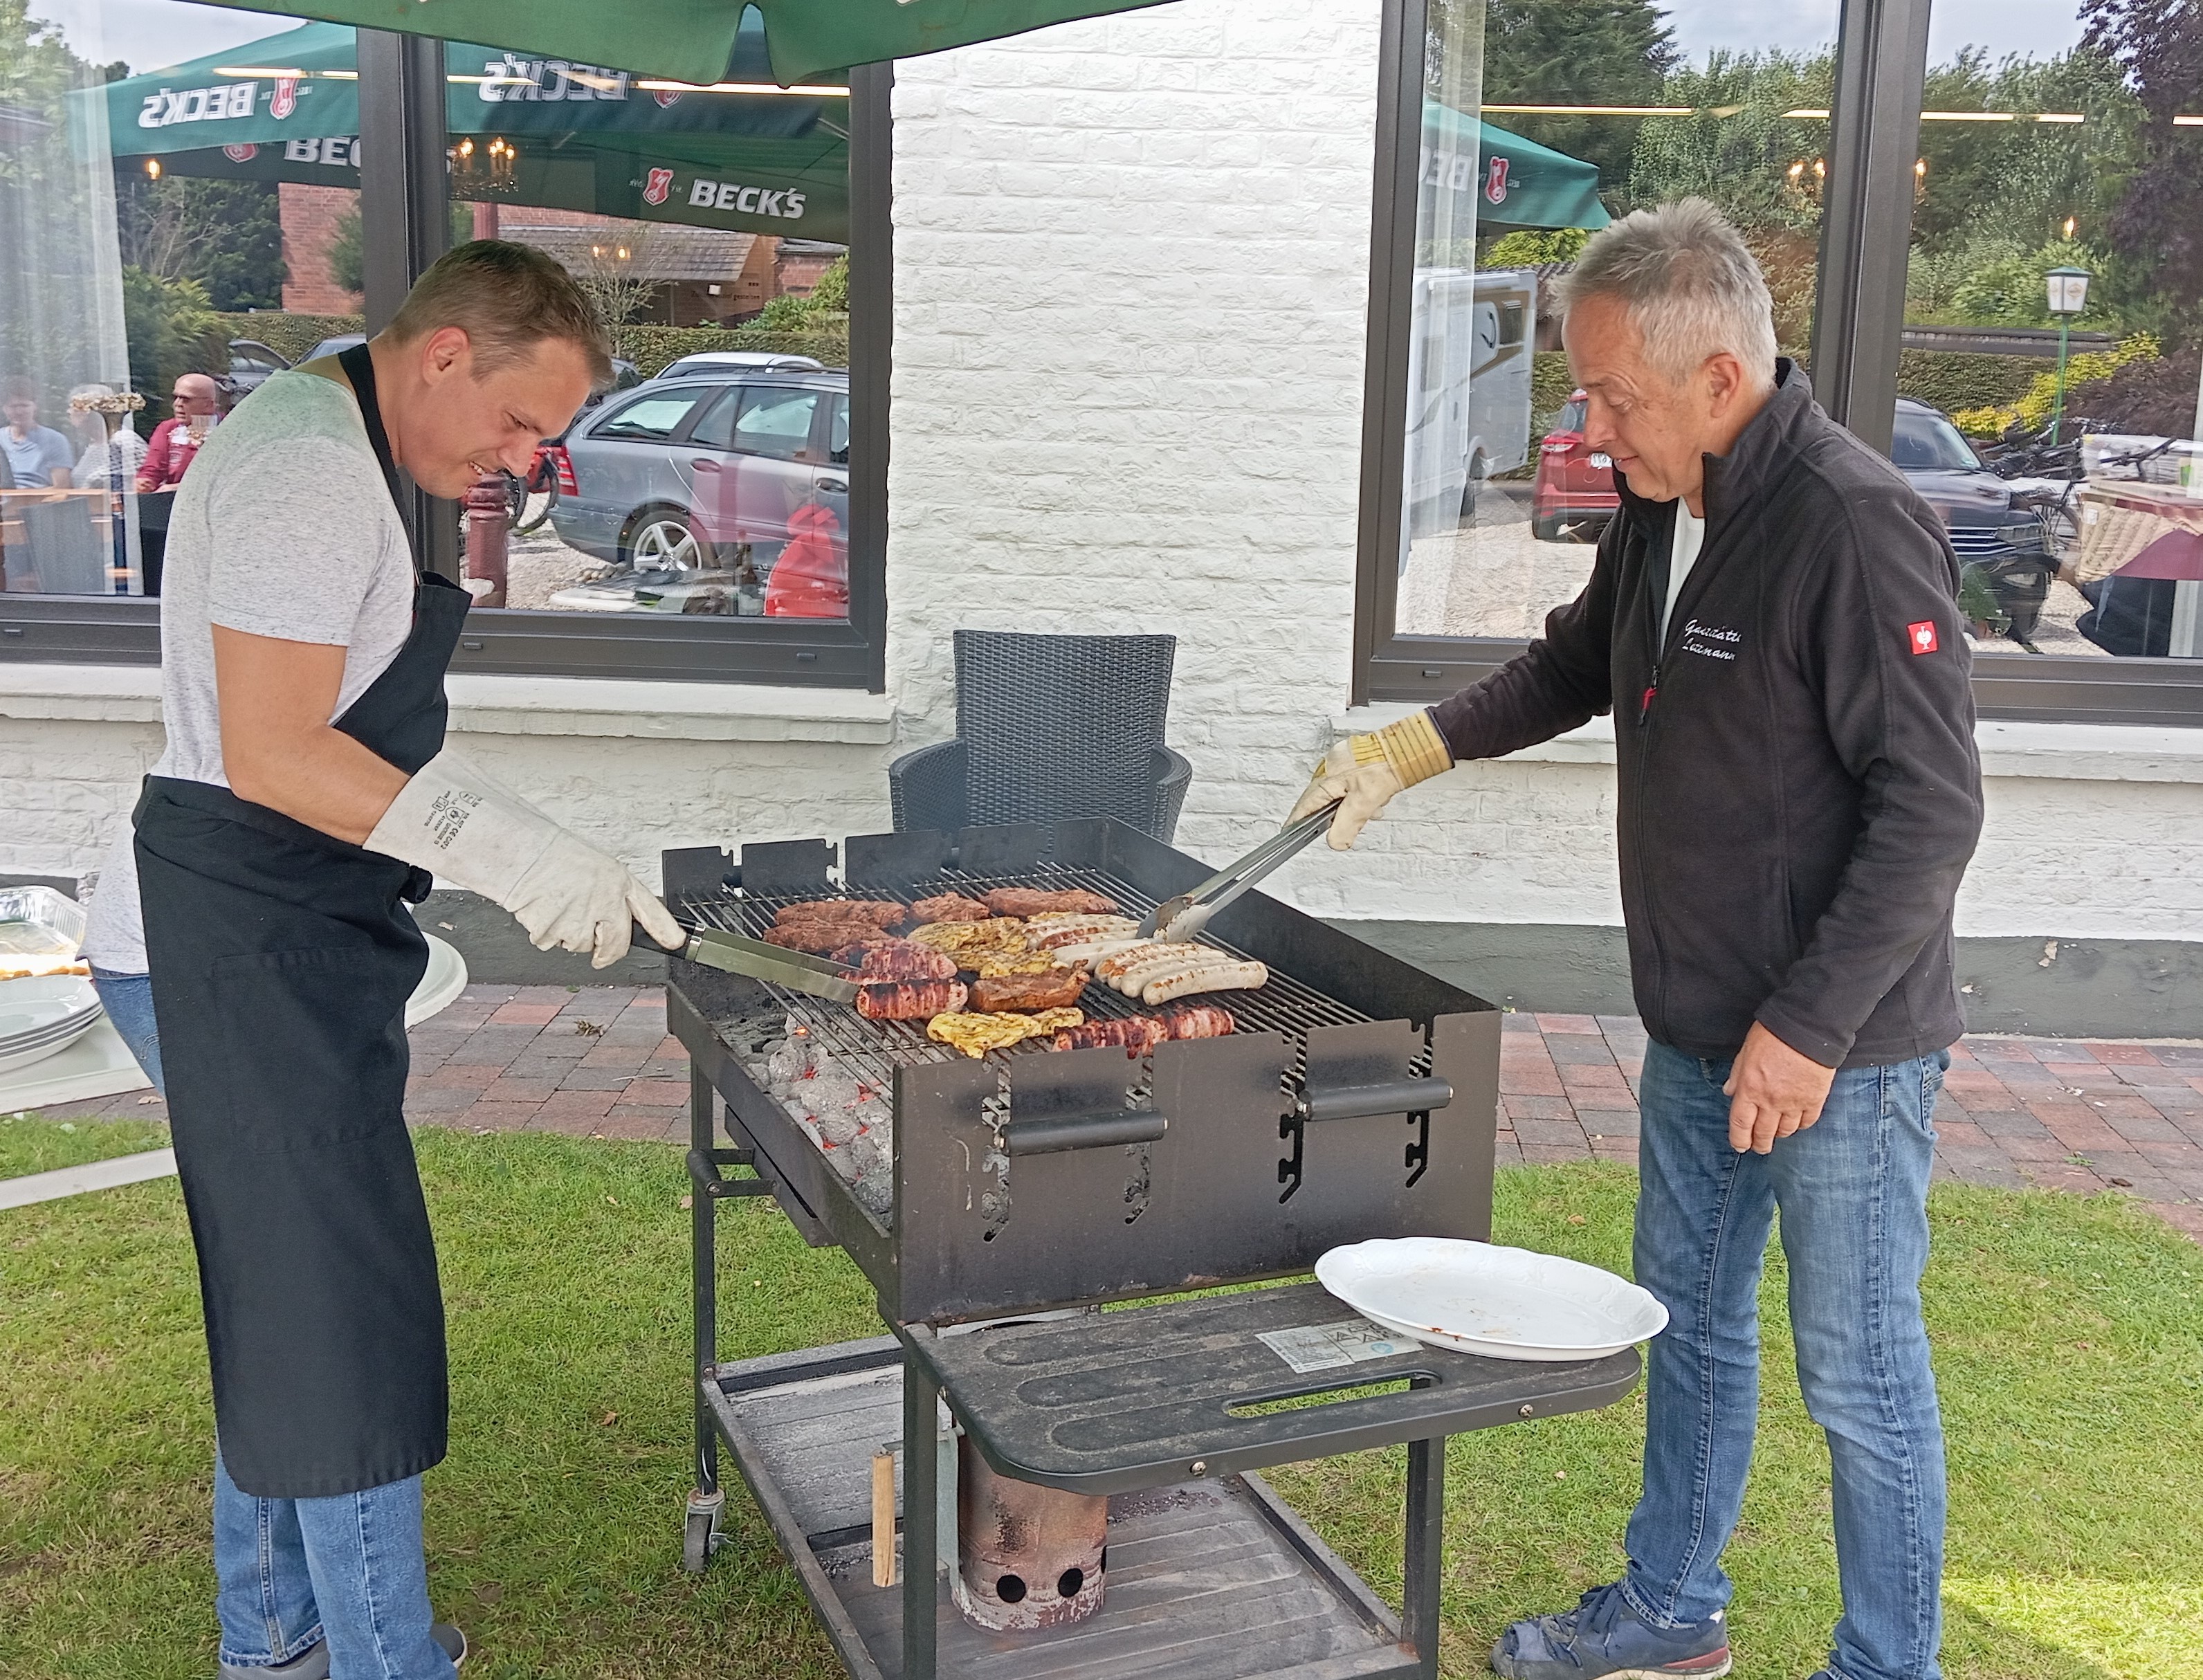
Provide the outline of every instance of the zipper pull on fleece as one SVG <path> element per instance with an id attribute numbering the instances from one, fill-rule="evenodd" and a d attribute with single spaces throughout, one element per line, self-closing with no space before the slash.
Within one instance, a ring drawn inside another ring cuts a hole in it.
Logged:
<path id="1" fill-rule="evenodd" d="M 1640 727 L 1649 723 L 1649 714 L 1658 689 L 1658 668 L 1657 665 L 1653 665 L 1650 684 L 1645 689 L 1641 697 L 1638 722 Z"/>

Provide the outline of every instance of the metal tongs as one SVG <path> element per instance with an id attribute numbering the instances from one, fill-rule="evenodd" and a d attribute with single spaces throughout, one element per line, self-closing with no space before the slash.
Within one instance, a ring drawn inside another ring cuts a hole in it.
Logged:
<path id="1" fill-rule="evenodd" d="M 1343 802 L 1334 801 L 1276 833 L 1186 894 L 1166 900 L 1141 922 L 1140 938 L 1178 941 L 1190 940 L 1203 930 L 1211 917 L 1294 856 L 1326 830 Z"/>
<path id="2" fill-rule="evenodd" d="M 853 970 L 835 961 L 726 932 L 684 926 L 688 944 L 672 954 L 699 964 L 765 981 L 782 988 L 844 1003 L 854 1003 L 859 992 Z"/>

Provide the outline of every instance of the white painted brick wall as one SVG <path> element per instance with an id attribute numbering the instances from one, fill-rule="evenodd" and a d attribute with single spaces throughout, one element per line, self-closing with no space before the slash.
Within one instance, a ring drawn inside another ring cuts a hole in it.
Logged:
<path id="1" fill-rule="evenodd" d="M 884 830 L 888 758 L 954 731 L 950 632 L 959 626 L 1077 632 L 1169 631 L 1180 638 L 1171 738 L 1196 764 L 1180 843 L 1220 861 L 1273 826 L 1331 738 L 1350 687 L 1378 0 L 1185 0 L 901 65 L 896 93 L 896 306 L 889 579 L 890 696 L 901 713 L 901 742 L 639 739 L 511 732 L 524 718 L 464 737 L 466 749 L 649 875 L 661 846 Z M 1279 878 L 1281 889 L 1318 914 L 1409 920 L 1610 924 L 1620 919 L 1612 838 L 1613 772 L 1597 748 L 1567 744 L 1505 762 L 1463 767 L 1413 793 L 1346 858 L 1314 851 Z M 2203 774 L 2151 759 L 2137 731 L 2091 770 L 2005 762 L 1990 781 L 1988 834 L 1960 904 L 1966 934 L 2203 939 Z M 159 734 L 125 707 L 101 723 L 0 718 L 0 870 L 71 874 L 96 867 L 103 830 L 127 809 Z"/>
<path id="2" fill-rule="evenodd" d="M 1279 816 L 1326 743 L 1326 720 L 1349 691 L 1379 5 L 1370 0 L 1183 0 L 901 64 L 896 94 L 896 316 L 889 579 L 891 683 L 914 740 L 954 732 L 950 631 L 958 627 L 1086 632 L 1166 631 L 1179 637 L 1171 736 L 1196 766 L 1180 841 L 1220 858 L 1245 847 Z M 1384 861 L 1355 859 L 1353 876 L 1382 879 Z"/>

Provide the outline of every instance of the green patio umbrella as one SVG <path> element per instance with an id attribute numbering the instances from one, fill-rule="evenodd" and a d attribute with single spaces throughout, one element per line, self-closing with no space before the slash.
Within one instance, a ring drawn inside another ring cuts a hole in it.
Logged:
<path id="1" fill-rule="evenodd" d="M 787 86 L 817 80 L 825 73 L 1002 38 L 1052 24 L 1159 3 L 1157 0 L 531 0 L 527 5 L 505 0 L 286 0 L 288 10 L 334 22 L 491 44 L 550 57 L 564 57 L 700 85 L 743 78 L 729 74 L 753 30 L 772 79 Z"/>
<path id="2" fill-rule="evenodd" d="M 450 187 L 454 198 L 541 205 L 640 219 L 839 242 L 848 241 L 847 100 L 831 87 L 814 95 L 648 90 L 624 71 L 454 42 L 446 48 L 447 127 L 455 149 Z M 72 115 L 83 151 L 99 149 L 95 119 L 104 117 L 104 146 L 127 168 L 157 162 L 163 174 L 357 186 L 359 108 L 355 30 L 314 22 L 184 64 L 79 92 Z"/>
<path id="3" fill-rule="evenodd" d="M 1426 102 L 1420 178 L 1425 190 L 1456 194 L 1456 223 L 1467 227 L 1473 200 L 1474 224 L 1479 232 L 1515 228 L 1604 228 L 1611 219 L 1598 197 L 1598 168 L 1435 102 Z"/>

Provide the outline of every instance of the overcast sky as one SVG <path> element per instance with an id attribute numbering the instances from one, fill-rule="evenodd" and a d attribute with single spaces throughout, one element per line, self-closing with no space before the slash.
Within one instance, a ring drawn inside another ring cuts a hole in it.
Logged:
<path id="1" fill-rule="evenodd" d="M 298 20 L 167 0 L 33 0 L 32 12 L 62 24 L 72 47 L 93 62 L 124 59 L 139 73 L 188 60 L 296 27 Z M 1746 50 L 1773 47 L 1806 51 L 1834 40 L 1838 9 L 1835 0 L 1673 0 L 1668 9 L 1680 44 L 1696 60 L 1712 49 Z M 1936 0 L 1930 28 L 1930 62 L 1944 62 L 1963 44 L 1986 45 L 1994 58 L 2011 53 L 2043 58 L 2070 49 L 2078 38 L 2078 0 Z"/>

